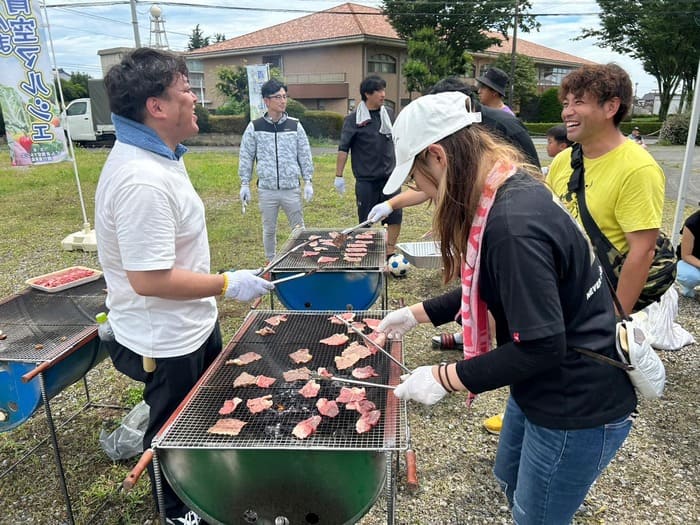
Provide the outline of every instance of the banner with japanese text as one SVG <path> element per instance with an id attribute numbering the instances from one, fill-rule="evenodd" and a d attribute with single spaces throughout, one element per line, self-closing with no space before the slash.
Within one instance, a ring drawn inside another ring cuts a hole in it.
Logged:
<path id="1" fill-rule="evenodd" d="M 68 156 L 65 137 L 61 124 L 47 42 L 42 33 L 38 0 L 0 0 L 0 68 L 2 72 L 0 79 L 0 100 L 12 165 L 17 166 L 52 163 L 66 160 Z"/>
<path id="2" fill-rule="evenodd" d="M 262 86 L 269 78 L 269 64 L 262 65 L 247 65 L 246 68 L 248 81 L 250 108 L 250 119 L 252 121 L 262 116 L 266 110 L 261 91 Z"/>

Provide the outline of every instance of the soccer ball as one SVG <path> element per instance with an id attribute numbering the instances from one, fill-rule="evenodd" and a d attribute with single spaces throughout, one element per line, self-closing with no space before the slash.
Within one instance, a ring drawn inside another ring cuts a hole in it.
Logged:
<path id="1" fill-rule="evenodd" d="M 403 254 L 398 254 L 398 253 L 391 256 L 388 260 L 387 266 L 389 270 L 394 277 L 405 277 L 407 274 L 411 265 L 410 265 L 409 261 L 405 258 Z"/>

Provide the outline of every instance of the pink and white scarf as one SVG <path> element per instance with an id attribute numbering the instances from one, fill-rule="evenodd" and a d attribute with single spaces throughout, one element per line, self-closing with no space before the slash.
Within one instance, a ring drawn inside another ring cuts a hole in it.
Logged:
<path id="1" fill-rule="evenodd" d="M 461 272 L 462 292 L 461 317 L 462 323 L 464 359 L 470 359 L 489 351 L 490 339 L 487 306 L 485 302 L 480 298 L 479 291 L 480 258 L 483 235 L 490 210 L 495 200 L 497 190 L 502 185 L 504 181 L 516 172 L 516 166 L 498 161 L 487 176 L 482 194 L 470 229 L 466 257 L 462 259 Z M 476 395 L 469 391 L 467 405 L 470 406 Z"/>

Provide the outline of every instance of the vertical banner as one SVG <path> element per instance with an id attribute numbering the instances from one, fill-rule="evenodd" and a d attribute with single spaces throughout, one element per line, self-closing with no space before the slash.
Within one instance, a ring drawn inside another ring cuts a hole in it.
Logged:
<path id="1" fill-rule="evenodd" d="M 269 64 L 262 65 L 246 65 L 248 82 L 250 109 L 250 120 L 252 121 L 260 117 L 265 113 L 266 109 L 261 92 L 261 87 L 269 78 Z"/>
<path id="2" fill-rule="evenodd" d="M 42 41 L 39 5 L 38 0 L 0 0 L 0 68 L 2 72 L 0 79 L 0 99 L 12 165 L 21 166 L 58 162 L 67 159 L 66 141 L 61 125 L 48 48 Z"/>

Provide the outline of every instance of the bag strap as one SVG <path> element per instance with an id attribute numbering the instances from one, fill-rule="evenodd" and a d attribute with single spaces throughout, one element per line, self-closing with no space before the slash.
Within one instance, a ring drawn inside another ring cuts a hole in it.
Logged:
<path id="1" fill-rule="evenodd" d="M 582 148 L 579 143 L 575 143 L 572 147 L 571 164 L 573 171 L 568 184 L 568 191 L 576 194 L 579 212 L 581 221 L 598 257 L 600 263 L 609 281 L 618 281 L 615 277 L 614 271 L 607 257 L 607 253 L 610 248 L 616 249 L 602 232 L 588 210 L 585 197 L 585 180 L 584 176 L 585 170 L 584 166 Z"/>
<path id="2" fill-rule="evenodd" d="M 630 371 L 636 369 L 633 365 L 621 362 L 610 358 L 587 349 L 582 348 L 572 347 L 572 349 L 578 352 L 607 364 L 620 368 L 626 371 Z"/>

